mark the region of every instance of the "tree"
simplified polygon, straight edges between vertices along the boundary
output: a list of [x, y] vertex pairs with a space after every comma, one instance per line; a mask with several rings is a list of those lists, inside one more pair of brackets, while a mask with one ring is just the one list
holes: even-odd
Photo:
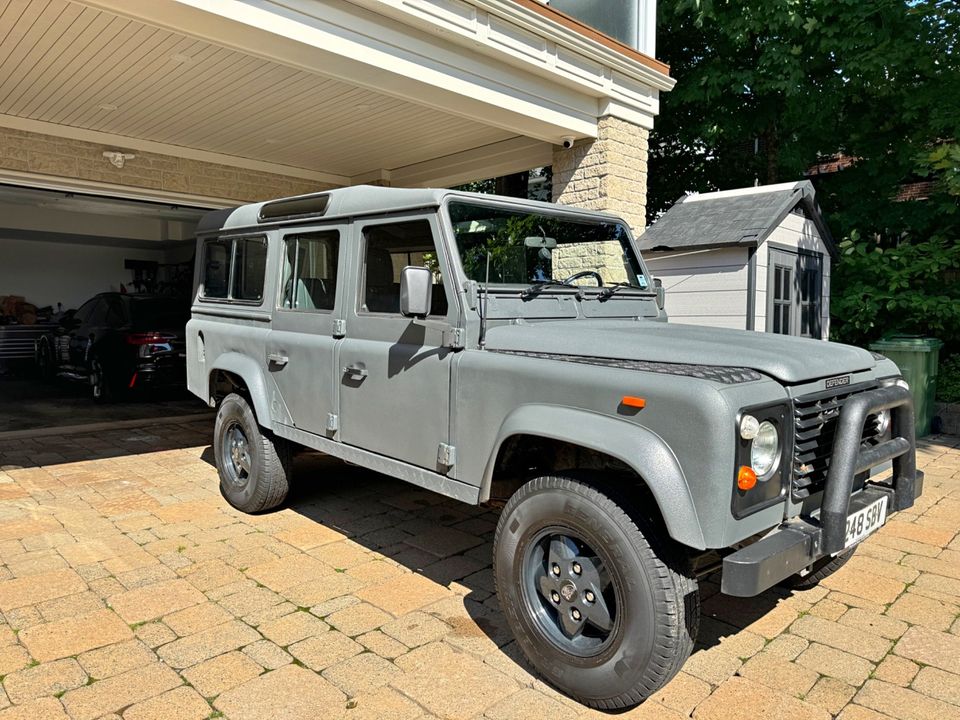
[[[651, 138], [648, 208], [651, 220], [685, 193], [799, 179], [821, 160], [842, 157], [851, 163], [843, 171], [812, 177], [834, 235], [844, 241], [844, 256], [834, 276], [834, 309], [853, 307], [858, 298], [877, 310], [877, 322], [850, 321], [841, 314], [833, 324], [843, 339], [862, 342], [894, 328], [929, 332], [937, 326], [922, 326], [923, 310], [904, 314], [901, 300], [869, 284], [856, 258], [872, 260], [893, 249], [902, 263], [919, 262], [935, 245], [944, 249], [936, 268], [952, 268], [960, 233], [958, 157], [950, 149], [960, 136], [960, 67], [955, 56], [960, 25], [960, 4], [947, 0], [746, 0], [737, 3], [716, 0], [681, 0], [660, 3], [660, 56], [670, 65], [678, 87], [662, 97], [661, 113]], [[921, 288], [922, 267], [911, 265], [909, 272], [920, 308], [933, 298], [953, 297], [937, 284], [950, 273], [929, 275]], [[932, 198], [919, 202], [893, 202], [904, 182], [922, 178], [935, 180]], [[958, 327], [945, 319], [941, 330], [958, 339]]]

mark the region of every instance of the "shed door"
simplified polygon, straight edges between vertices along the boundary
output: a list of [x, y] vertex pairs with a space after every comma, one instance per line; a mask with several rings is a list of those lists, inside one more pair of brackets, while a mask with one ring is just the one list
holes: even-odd
[[819, 255], [805, 252], [796, 252], [771, 248], [769, 252], [768, 291], [769, 304], [767, 318], [767, 332], [821, 339], [820, 317], [821, 313], [822, 264]]

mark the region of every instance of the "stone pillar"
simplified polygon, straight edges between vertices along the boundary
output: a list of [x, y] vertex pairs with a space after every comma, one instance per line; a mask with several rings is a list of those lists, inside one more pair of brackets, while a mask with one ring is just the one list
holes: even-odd
[[598, 122], [598, 138], [578, 141], [569, 150], [556, 146], [553, 153], [553, 200], [559, 203], [612, 212], [625, 218], [636, 237], [645, 229], [645, 215], [648, 133], [645, 128], [611, 116], [604, 116]]

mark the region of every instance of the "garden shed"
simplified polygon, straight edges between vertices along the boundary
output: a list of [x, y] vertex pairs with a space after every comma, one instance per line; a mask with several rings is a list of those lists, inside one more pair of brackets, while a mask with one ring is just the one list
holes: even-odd
[[661, 279], [666, 292], [666, 310], [671, 322], [762, 331], [824, 339], [828, 339], [831, 262], [836, 258], [836, 246], [815, 201], [815, 191], [809, 180], [691, 195], [682, 198], [649, 227], [638, 241], [652, 276]]

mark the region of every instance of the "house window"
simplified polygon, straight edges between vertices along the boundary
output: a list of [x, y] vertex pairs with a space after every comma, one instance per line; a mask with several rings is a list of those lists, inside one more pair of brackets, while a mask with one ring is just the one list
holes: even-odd
[[779, 334], [821, 338], [821, 293], [822, 279], [821, 260], [818, 255], [771, 248], [769, 252], [770, 262], [769, 266], [768, 309], [767, 331]]

